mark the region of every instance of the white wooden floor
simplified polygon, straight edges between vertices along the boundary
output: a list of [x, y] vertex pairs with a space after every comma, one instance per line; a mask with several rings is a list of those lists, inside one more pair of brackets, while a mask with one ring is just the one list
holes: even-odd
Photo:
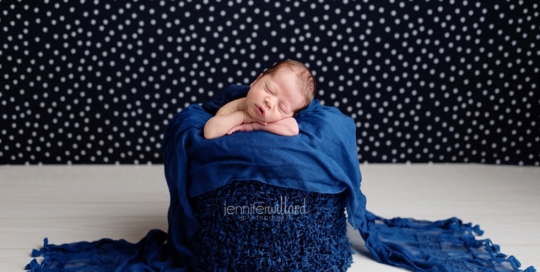
[[[162, 165], [145, 166], [0, 166], [0, 271], [22, 271], [25, 264], [29, 262], [31, 249], [40, 247], [44, 237], [48, 237], [50, 242], [56, 244], [87, 240], [95, 240], [105, 237], [136, 242], [146, 234], [148, 230], [155, 228], [167, 230], [166, 215], [169, 198]], [[368, 197], [368, 210], [385, 217], [397, 216], [433, 220], [457, 216], [465, 221], [480, 224], [485, 231], [484, 238], [488, 237], [501, 246], [502, 252], [517, 257], [524, 266], [536, 265], [540, 269], [540, 167], [495, 166], [471, 164], [414, 164], [410, 165], [370, 164], [361, 166], [363, 177], [362, 191]], [[351, 230], [350, 234], [356, 254], [350, 271], [403, 271], [399, 269], [379, 264], [370, 259], [359, 236]]]

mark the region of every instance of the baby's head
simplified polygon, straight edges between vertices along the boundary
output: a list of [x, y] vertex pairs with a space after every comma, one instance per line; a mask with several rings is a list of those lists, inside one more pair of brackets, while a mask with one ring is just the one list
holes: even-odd
[[300, 62], [292, 60], [284, 60], [277, 63], [273, 66], [262, 73], [261, 76], [268, 75], [273, 75], [282, 69], [286, 69], [288, 71], [295, 72], [296, 76], [298, 88], [303, 95], [306, 99], [306, 104], [301, 109], [297, 110], [297, 112], [301, 110], [311, 103], [314, 97], [316, 86], [315, 80], [313, 75], [309, 68]]

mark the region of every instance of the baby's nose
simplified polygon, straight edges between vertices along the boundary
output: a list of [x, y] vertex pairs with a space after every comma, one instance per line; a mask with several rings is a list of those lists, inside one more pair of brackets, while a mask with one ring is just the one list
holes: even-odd
[[272, 108], [273, 104], [273, 102], [271, 98], [266, 98], [265, 101], [266, 105], [268, 106], [266, 107]]

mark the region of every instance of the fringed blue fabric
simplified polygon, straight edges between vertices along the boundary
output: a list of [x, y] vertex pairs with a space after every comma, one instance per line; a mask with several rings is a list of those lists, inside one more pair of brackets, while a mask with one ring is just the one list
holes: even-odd
[[[365, 239], [367, 245], [375, 259], [379, 262], [417, 271], [520, 271], [520, 264], [514, 256], [509, 257], [499, 252], [500, 248], [489, 240], [478, 240], [474, 237], [484, 234], [478, 225], [465, 224], [457, 218], [453, 218], [433, 222], [402, 218], [386, 219], [367, 212], [366, 217], [368, 223], [367, 231], [360, 230], [361, 234]], [[532, 272], [537, 271], [532, 267], [528, 267], [524, 272]]]
[[[276, 270], [310, 271], [327, 270], [344, 271], [350, 264], [350, 254], [343, 241], [343, 229], [345, 225], [339, 212], [313, 199], [339, 195], [344, 199], [335, 207], [345, 207], [349, 223], [360, 232], [375, 260], [414, 271], [522, 271], [516, 258], [501, 254], [498, 247], [489, 240], [477, 240], [474, 236], [482, 233], [478, 226], [463, 223], [455, 218], [433, 222], [402, 218], [387, 219], [379, 217], [365, 210], [366, 199], [360, 190], [361, 178], [356, 150], [355, 124], [352, 119], [342, 114], [335, 108], [322, 106], [316, 99], [296, 117], [301, 133], [293, 137], [284, 137], [260, 131], [238, 133], [212, 140], [205, 140], [201, 132], [205, 123], [223, 104], [245, 95], [250, 87], [233, 85], [204, 106], [193, 105], [178, 113], [164, 131], [163, 148], [165, 175], [169, 188], [171, 200], [168, 214], [169, 232], [151, 231], [137, 244], [105, 239], [91, 243], [83, 242], [61, 245], [50, 245], [46, 240], [43, 249], [33, 252], [33, 257], [44, 256], [44, 261], [40, 264], [35, 260], [27, 266], [27, 270], [64, 272], [79, 271], [165, 271]], [[273, 189], [262, 190], [276, 200], [276, 193], [309, 192], [320, 195], [308, 199], [326, 212], [301, 216], [296, 213], [295, 222], [267, 222], [263, 220], [240, 220], [228, 213], [227, 205], [220, 201], [230, 202], [231, 212], [242, 203], [237, 199], [254, 197], [252, 187], [261, 184]], [[224, 213], [222, 217], [207, 216], [220, 210]], [[276, 239], [276, 232], [285, 239]], [[250, 237], [242, 237], [240, 233], [246, 233]], [[526, 272], [536, 271], [532, 266]], [[234, 181], [251, 181], [238, 184]]]
[[178, 256], [173, 252], [167, 252], [165, 247], [163, 246], [166, 240], [167, 234], [160, 230], [151, 230], [141, 241], [135, 244], [122, 240], [100, 239], [102, 240], [91, 242], [78, 242], [69, 244], [55, 245], [49, 244], [47, 238], [44, 239], [44, 245], [42, 249], [32, 251], [32, 257], [44, 257], [40, 265], [35, 258], [24, 269], [37, 272], [89, 272], [93, 271], [97, 272], [134, 271], [140, 272], [147, 271], [186, 271], [185, 267], [182, 263], [178, 263], [174, 256]]

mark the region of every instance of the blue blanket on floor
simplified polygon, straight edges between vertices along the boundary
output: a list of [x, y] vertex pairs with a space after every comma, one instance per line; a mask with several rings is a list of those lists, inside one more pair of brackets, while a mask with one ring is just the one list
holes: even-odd
[[[482, 234], [477, 226], [466, 224], [455, 218], [433, 222], [398, 218], [385, 220], [365, 210], [366, 199], [360, 190], [361, 175], [359, 170], [355, 135], [356, 127], [352, 119], [340, 113], [336, 108], [323, 106], [316, 99], [304, 110], [295, 116], [300, 128], [300, 134], [292, 137], [280, 136], [260, 131], [235, 133], [231, 135], [207, 141], [202, 134], [203, 125], [227, 102], [245, 96], [250, 87], [233, 85], [210, 102], [203, 105], [193, 105], [183, 110], [173, 118], [164, 133], [163, 146], [165, 173], [170, 192], [171, 201], [168, 213], [169, 228], [167, 233], [157, 230], [150, 231], [148, 235], [137, 244], [105, 239], [90, 243], [84, 242], [62, 245], [48, 245], [47, 240], [43, 249], [33, 251], [33, 256], [45, 256], [44, 261], [40, 264], [34, 260], [26, 268], [35, 271], [78, 271], [85, 268], [89, 271], [191, 271], [196, 267], [197, 261], [188, 244], [189, 239], [197, 232], [199, 225], [189, 202], [190, 198], [221, 187], [235, 180], [255, 180], [272, 185], [322, 193], [337, 193], [345, 191], [347, 196], [346, 205], [349, 223], [358, 230], [366, 242], [366, 246], [377, 261], [416, 271], [521, 271], [517, 259], [499, 253], [499, 248], [488, 240], [476, 240], [473, 233]], [[524, 271], [536, 271], [531, 267]]]

